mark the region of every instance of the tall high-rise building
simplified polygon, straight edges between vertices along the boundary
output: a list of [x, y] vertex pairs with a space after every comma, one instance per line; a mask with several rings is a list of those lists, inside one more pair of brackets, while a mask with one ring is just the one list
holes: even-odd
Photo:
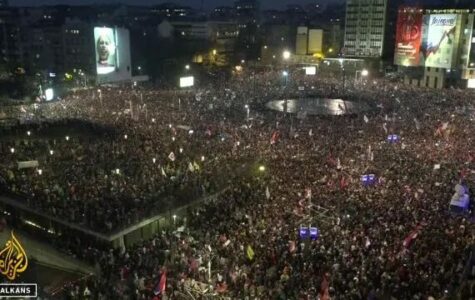
[[255, 0], [237, 0], [234, 4], [235, 11], [237, 16], [240, 21], [249, 22], [255, 22], [258, 17], [259, 11], [259, 1]]
[[387, 14], [388, 0], [347, 0], [345, 31], [344, 48], [343, 54], [347, 56], [356, 57], [381, 58], [383, 54]]

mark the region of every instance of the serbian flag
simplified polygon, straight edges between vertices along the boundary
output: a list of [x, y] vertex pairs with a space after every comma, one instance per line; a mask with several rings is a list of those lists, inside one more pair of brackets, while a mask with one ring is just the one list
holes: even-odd
[[403, 243], [403, 247], [408, 248], [412, 243], [412, 241], [416, 239], [419, 234], [422, 227], [421, 225], [417, 225], [413, 231], [411, 231], [409, 235], [404, 239]]
[[320, 299], [321, 300], [330, 300], [329, 287], [329, 283], [328, 278], [327, 278], [329, 274], [326, 273], [323, 278], [320, 288], [320, 293], [319, 291]]
[[342, 176], [340, 180], [340, 189], [342, 189], [342, 190], [346, 188], [349, 184], [350, 183], [346, 180], [345, 176]]
[[163, 294], [165, 291], [166, 287], [166, 283], [167, 279], [166, 270], [164, 270], [161, 275], [159, 283], [157, 285], [154, 290], [154, 295], [163, 295]]
[[278, 131], [274, 131], [271, 137], [270, 144], [272, 145], [276, 143], [279, 137], [279, 133]]

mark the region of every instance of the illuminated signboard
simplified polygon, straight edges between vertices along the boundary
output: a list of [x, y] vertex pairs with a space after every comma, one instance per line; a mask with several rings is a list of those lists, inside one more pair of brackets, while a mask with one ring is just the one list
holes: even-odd
[[190, 87], [194, 85], [194, 78], [193, 76], [190, 76], [186, 77], [181, 77], [180, 80], [180, 87]]
[[456, 34], [458, 16], [454, 14], [439, 14], [435, 15], [430, 15], [428, 25], [427, 37], [425, 40], [425, 61], [424, 65], [427, 67], [446, 68], [452, 68], [454, 52], [457, 46], [458, 42]]
[[423, 13], [420, 8], [402, 7], [399, 10], [396, 32], [396, 41], [394, 61], [395, 65], [412, 66], [418, 66], [420, 62], [420, 51], [422, 39], [422, 29]]
[[96, 66], [97, 74], [108, 74], [114, 72], [118, 66], [118, 59], [117, 47], [116, 30], [112, 28], [102, 27], [95, 27], [94, 30], [94, 35], [96, 58]]

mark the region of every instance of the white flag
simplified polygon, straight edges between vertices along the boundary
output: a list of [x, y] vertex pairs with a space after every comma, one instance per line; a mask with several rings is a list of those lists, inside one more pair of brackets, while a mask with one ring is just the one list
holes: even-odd
[[199, 171], [200, 170], [200, 166], [195, 162], [193, 162], [193, 166], [196, 171]]
[[268, 186], [266, 188], [265, 195], [266, 193], [266, 198], [269, 199], [270, 199], [270, 192]]
[[385, 122], [383, 125], [383, 128], [386, 134], [388, 133], [387, 126], [387, 125]]
[[415, 118], [414, 119], [415, 125], [417, 130], [420, 130], [420, 125], [419, 121]]
[[188, 168], [190, 172], [194, 172], [195, 170], [195, 169], [192, 163], [190, 161], [188, 167]]
[[439, 164], [435, 164], [434, 166], [434, 170], [436, 170], [440, 169], [441, 165]]
[[364, 114], [364, 119], [365, 123], [368, 123], [369, 121], [368, 117], [365, 115]]
[[442, 130], [446, 130], [448, 128], [449, 122], [444, 122], [442, 125]]
[[171, 152], [168, 157], [171, 161], [175, 161], [176, 158], [174, 153], [172, 152]]
[[388, 121], [389, 119], [387, 114], [385, 114], [385, 121]]
[[163, 167], [161, 167], [161, 172], [164, 177], [167, 177], [167, 173], [166, 175], [165, 171]]
[[310, 129], [308, 134], [310, 135], [308, 136], [313, 136], [313, 129]]
[[341, 163], [339, 158], [337, 158], [337, 166], [336, 167], [338, 170], [341, 169]]

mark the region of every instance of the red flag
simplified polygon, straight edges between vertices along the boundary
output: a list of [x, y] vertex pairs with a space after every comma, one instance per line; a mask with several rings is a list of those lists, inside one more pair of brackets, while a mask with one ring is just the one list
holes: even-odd
[[154, 291], [154, 295], [163, 295], [163, 294], [165, 291], [166, 287], [166, 283], [167, 279], [166, 270], [164, 270], [161, 275], [160, 278], [160, 280]]
[[320, 300], [330, 300], [329, 287], [329, 283], [328, 279], [329, 275], [328, 273], [325, 273], [321, 284], [320, 291]]
[[412, 241], [416, 239], [418, 235], [419, 234], [422, 227], [421, 225], [417, 225], [414, 230], [410, 232], [408, 236], [404, 239], [403, 244], [404, 247], [407, 248], [411, 245]]
[[342, 190], [346, 188], [349, 184], [346, 180], [346, 179], [343, 175], [340, 180], [340, 189], [342, 189]]
[[274, 131], [271, 138], [270, 143], [271, 145], [276, 143], [279, 137], [279, 133], [278, 131]]

